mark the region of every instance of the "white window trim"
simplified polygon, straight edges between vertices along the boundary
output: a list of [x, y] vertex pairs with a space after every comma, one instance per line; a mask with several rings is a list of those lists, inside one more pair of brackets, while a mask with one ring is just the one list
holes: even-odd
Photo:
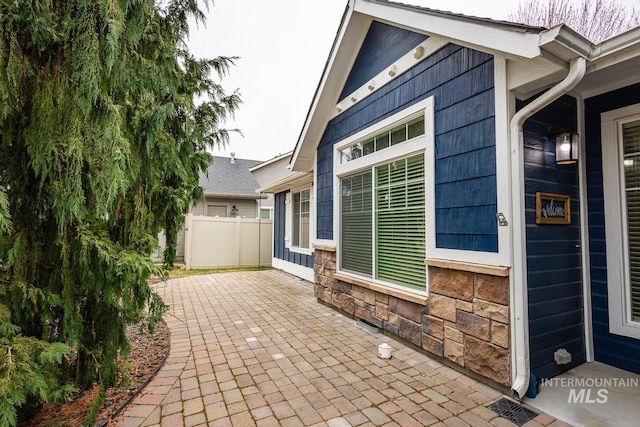
[[[259, 219], [268, 220], [273, 220], [274, 218], [274, 207], [259, 207], [258, 212], [259, 210]], [[268, 211], [269, 213], [269, 218], [262, 218], [262, 211]]]
[[[334, 153], [333, 157], [334, 167], [334, 237], [337, 243], [341, 241], [340, 231], [341, 227], [341, 188], [340, 179], [345, 176], [351, 175], [395, 160], [426, 152], [428, 146], [434, 144], [434, 97], [432, 96], [405, 109], [334, 145]], [[347, 147], [393, 127], [417, 117], [423, 114], [425, 118], [425, 131], [423, 135], [345, 163], [340, 163], [340, 151]], [[340, 270], [341, 260], [341, 245], [336, 243], [337, 258], [336, 269], [339, 273], [383, 286], [421, 295], [428, 296], [428, 273], [425, 285], [425, 291], [421, 291], [375, 279], [366, 276]], [[375, 256], [373, 260], [373, 268], [375, 272]], [[428, 198], [425, 209], [428, 213]], [[425, 157], [425, 169], [428, 161]], [[428, 180], [425, 186], [428, 190]], [[429, 235], [424, 235], [426, 241]]]
[[[291, 252], [307, 255], [313, 255], [313, 231], [315, 227], [315, 205], [314, 207], [315, 199], [314, 185], [309, 184], [294, 188], [293, 188], [286, 194], [285, 205], [286, 210], [285, 221], [285, 247]], [[309, 248], [302, 248], [292, 245], [293, 227], [293, 212], [292, 195], [304, 190], [309, 190], [310, 194], [309, 230]]]
[[606, 112], [601, 114], [601, 129], [605, 223], [609, 329], [610, 333], [640, 339], [640, 322], [633, 321], [631, 315], [630, 284], [628, 262], [628, 255], [627, 228], [625, 210], [625, 200], [622, 196], [623, 181], [622, 152], [622, 124], [640, 119], [640, 103], [630, 106]]

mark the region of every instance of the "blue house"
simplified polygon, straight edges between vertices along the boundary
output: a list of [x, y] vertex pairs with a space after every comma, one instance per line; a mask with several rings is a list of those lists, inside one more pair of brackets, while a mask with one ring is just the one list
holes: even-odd
[[454, 14], [380, 0], [350, 0], [290, 163], [294, 178], [271, 187], [276, 194], [274, 258], [312, 273], [317, 299], [352, 317], [368, 322], [450, 363], [509, 388], [520, 398], [527, 392], [531, 378], [550, 378], [592, 360], [640, 374], [640, 101], [640, 27], [595, 45], [564, 25], [547, 29]]

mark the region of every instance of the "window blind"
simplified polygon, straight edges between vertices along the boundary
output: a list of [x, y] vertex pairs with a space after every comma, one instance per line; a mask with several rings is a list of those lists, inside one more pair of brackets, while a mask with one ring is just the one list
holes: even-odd
[[304, 190], [293, 194], [293, 246], [301, 248], [309, 248], [310, 203], [310, 190]]
[[368, 276], [372, 276], [372, 181], [371, 170], [363, 173], [342, 179], [341, 186], [341, 269], [361, 273]]
[[623, 136], [624, 156], [623, 162], [625, 175], [625, 187], [627, 211], [627, 221], [629, 264], [632, 317], [633, 321], [640, 321], [640, 120], [622, 125]]
[[376, 240], [376, 277], [391, 283], [409, 287], [413, 289], [424, 291], [426, 286], [425, 245], [425, 188], [424, 155], [420, 155], [396, 161], [376, 168], [375, 198]]

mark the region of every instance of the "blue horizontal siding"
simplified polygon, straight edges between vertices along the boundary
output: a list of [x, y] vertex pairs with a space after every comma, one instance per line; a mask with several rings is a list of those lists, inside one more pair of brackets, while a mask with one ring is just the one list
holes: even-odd
[[[333, 208], [333, 184], [328, 177], [333, 174], [332, 152], [334, 144], [408, 107], [434, 95], [435, 120], [436, 182], [436, 245], [443, 248], [477, 251], [498, 252], [496, 219], [495, 121], [493, 57], [485, 53], [449, 44], [328, 123], [318, 148], [318, 191], [317, 204]], [[333, 213], [326, 209], [318, 218], [318, 238], [333, 239]], [[353, 70], [363, 67], [357, 59]], [[382, 69], [391, 64], [390, 60]]]
[[602, 180], [602, 149], [600, 115], [605, 112], [635, 104], [640, 102], [640, 83], [628, 87], [585, 100], [586, 161], [589, 226], [591, 293], [594, 343], [594, 351], [596, 360], [616, 367], [640, 374], [640, 340], [612, 334], [609, 331], [608, 295], [605, 231], [604, 202]]
[[437, 186], [436, 197], [436, 205], [440, 209], [442, 209], [477, 206], [482, 206], [486, 204], [487, 199], [497, 198], [494, 177], [490, 175], [474, 179], [461, 181], [445, 182]]
[[[480, 149], [493, 147], [495, 139], [495, 125], [494, 118], [490, 117], [489, 118], [473, 123], [461, 128], [454, 129], [448, 132], [439, 133], [436, 138], [435, 151], [435, 155], [436, 159], [441, 159]], [[476, 138], [478, 134], [487, 136], [483, 138]]]
[[[531, 370], [539, 378], [550, 378], [584, 362], [586, 358], [584, 339], [584, 314], [583, 310], [581, 254], [579, 249], [580, 235], [578, 176], [576, 165], [555, 165], [555, 143], [548, 138], [549, 129], [575, 130], [577, 113], [576, 100], [566, 96], [536, 114], [525, 123], [524, 154], [526, 242], [530, 351]], [[536, 192], [563, 194], [569, 195], [571, 199], [571, 225], [536, 224]], [[560, 348], [566, 348], [572, 355], [572, 362], [566, 365], [556, 365], [552, 354]]]
[[487, 177], [493, 177], [495, 174], [495, 147], [488, 147], [482, 149], [453, 156], [438, 160], [436, 163], [435, 180], [436, 185], [474, 179], [478, 179], [482, 180]]
[[313, 256], [290, 251], [286, 246], [285, 242], [286, 200], [286, 194], [289, 192], [282, 192], [274, 195], [274, 242], [273, 253], [275, 258], [296, 264], [304, 267], [313, 268], [314, 264], [314, 258]]
[[[443, 234], [482, 234], [491, 235], [494, 229], [493, 225], [496, 221], [495, 216], [495, 206], [492, 205], [488, 206], [478, 206], [440, 209], [436, 208], [436, 216], [439, 215], [443, 223], [439, 230]], [[470, 218], [474, 218], [474, 221], [463, 222]]]

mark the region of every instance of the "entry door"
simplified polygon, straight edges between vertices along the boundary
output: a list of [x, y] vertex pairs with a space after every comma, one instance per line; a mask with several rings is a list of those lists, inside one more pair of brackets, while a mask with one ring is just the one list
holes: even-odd
[[[539, 378], [551, 378], [586, 361], [582, 273], [581, 231], [578, 164], [555, 165], [555, 143], [546, 135], [548, 127], [532, 122], [525, 130], [525, 183], [526, 205], [526, 236], [530, 349], [530, 370]], [[569, 200], [568, 221], [536, 221], [536, 212], [541, 208], [536, 206], [536, 197], [538, 193], [554, 194], [556, 198], [554, 213], [556, 217], [561, 213], [559, 203], [565, 195]], [[564, 348], [571, 354], [571, 362], [564, 364], [556, 364], [553, 353]], [[538, 197], [542, 204], [549, 204], [549, 196]]]

